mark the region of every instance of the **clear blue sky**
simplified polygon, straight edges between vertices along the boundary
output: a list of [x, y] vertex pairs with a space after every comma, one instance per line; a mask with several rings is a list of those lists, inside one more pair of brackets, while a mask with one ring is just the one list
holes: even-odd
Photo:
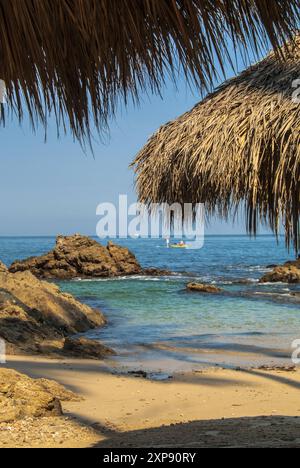
[[[77, 232], [94, 236], [97, 221], [96, 206], [101, 202], [115, 202], [120, 194], [129, 194], [132, 201], [135, 200], [133, 171], [128, 167], [133, 158], [149, 137], [159, 126], [185, 112], [200, 100], [200, 96], [190, 90], [182, 79], [177, 91], [169, 81], [163, 94], [163, 100], [157, 96], [143, 97], [140, 108], [129, 106], [127, 110], [120, 110], [111, 126], [111, 134], [106, 144], [94, 144], [94, 159], [91, 153], [84, 154], [79, 144], [70, 137], [61, 136], [57, 141], [55, 128], [49, 129], [47, 143], [44, 142], [44, 134], [42, 130], [34, 134], [26, 123], [21, 129], [16, 121], [9, 122], [5, 129], [0, 128], [1, 137], [0, 208], [0, 235], [44, 235], [69, 234]], [[234, 227], [214, 221], [208, 229], [207, 233], [245, 233], [244, 226], [241, 222]], [[228, 77], [233, 73], [228, 70]]]

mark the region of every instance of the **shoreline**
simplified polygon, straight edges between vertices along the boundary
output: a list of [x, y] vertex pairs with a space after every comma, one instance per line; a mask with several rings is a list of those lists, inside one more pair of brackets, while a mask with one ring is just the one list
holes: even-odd
[[152, 380], [166, 380], [175, 376], [179, 373], [188, 373], [205, 371], [214, 369], [229, 370], [243, 369], [247, 370], [252, 369], [259, 369], [263, 367], [274, 368], [289, 368], [292, 364], [291, 357], [292, 349], [279, 349], [269, 348], [262, 349], [258, 346], [251, 345], [240, 345], [236, 344], [234, 348], [228, 347], [219, 347], [216, 345], [209, 347], [176, 346], [161, 342], [150, 345], [139, 346], [127, 348], [126, 352], [121, 353], [117, 352], [116, 355], [106, 359], [106, 362], [108, 370], [124, 376], [129, 373], [142, 373]]
[[[285, 370], [263, 370], [245, 369], [241, 371], [217, 368], [208, 368], [200, 371], [175, 374], [171, 380], [155, 381], [128, 375], [112, 374], [104, 361], [47, 358], [34, 356], [9, 356], [5, 366], [26, 374], [33, 378], [45, 378], [55, 380], [82, 397], [84, 401], [63, 403], [64, 414], [67, 419], [71, 419], [73, 425], [82, 426], [89, 432], [83, 443], [87, 446], [110, 447], [151, 446], [180, 446], [183, 441], [183, 433], [190, 438], [191, 446], [208, 446], [233, 444], [234, 437], [241, 437], [240, 427], [244, 425], [247, 430], [244, 435], [249, 437], [249, 427], [253, 428], [254, 432], [265, 432], [261, 442], [270, 444], [275, 441], [274, 426], [277, 431], [276, 445], [291, 443], [300, 445], [299, 433], [300, 421], [299, 391], [300, 387], [300, 369], [289, 372]], [[239, 445], [251, 446], [251, 440], [244, 439]], [[66, 443], [70, 446], [76, 446], [75, 441], [70, 440]], [[2, 446], [1, 437], [4, 432], [0, 431], [0, 447]]]
[[[300, 409], [297, 405], [300, 386], [300, 369], [275, 368], [275, 366], [290, 366], [292, 334], [283, 332], [286, 323], [294, 324], [296, 308], [289, 304], [284, 313], [280, 303], [273, 298], [279, 295], [287, 302], [287, 287], [252, 284], [258, 273], [254, 273], [250, 287], [241, 280], [227, 284], [215, 295], [200, 295], [187, 292], [185, 282], [188, 278], [180, 275], [181, 281], [168, 281], [169, 277], [150, 277], [154, 281], [148, 289], [143, 283], [117, 284], [101, 285], [102, 278], [87, 281], [100, 281], [92, 288], [77, 279], [39, 281], [30, 271], [9, 273], [3, 264], [2, 282], [12, 281], [9, 305], [4, 294], [3, 307], [9, 321], [4, 330], [10, 333], [16, 330], [16, 323], [23, 327], [14, 338], [18, 341], [28, 323], [35, 325], [37, 343], [28, 336], [28, 345], [34, 343], [35, 355], [28, 347], [28, 354], [9, 355], [6, 366], [34, 378], [52, 379], [80, 396], [80, 401], [62, 401], [64, 417], [14, 419], [11, 424], [0, 423], [0, 446], [41, 447], [148, 447], [229, 446], [234, 443], [238, 446], [265, 444], [279, 446], [291, 443], [299, 446]], [[89, 271], [99, 267], [99, 260], [110, 255], [121, 271], [124, 267], [123, 254], [130, 272], [140, 271], [140, 266], [128, 250], [111, 244], [106, 248], [96, 245], [86, 238], [77, 235], [70, 238], [57, 238], [57, 253], [65, 258], [71, 273], [75, 275], [73, 252], [78, 256], [77, 243], [82, 247], [85, 261], [80, 268]], [[47, 322], [41, 329], [36, 316], [37, 307], [43, 317], [50, 313], [51, 320], [68, 325], [60, 345], [71, 354], [51, 355], [41, 353], [55, 350], [54, 341], [50, 345], [40, 332], [49, 333]], [[28, 268], [40, 271], [46, 257], [50, 276], [56, 274], [53, 265], [62, 267], [66, 263], [58, 263], [53, 250], [46, 255], [24, 261]], [[99, 341], [121, 352], [113, 357], [112, 353], [103, 353], [103, 347], [97, 350], [98, 360], [86, 358], [96, 355], [89, 350]], [[101, 320], [102, 329], [89, 326], [96, 312], [95, 307], [106, 312]], [[232, 259], [225, 258], [222, 270], [225, 277], [232, 274]], [[5, 398], [13, 400], [14, 394], [5, 393], [5, 384], [1, 407], [6, 411]], [[219, 267], [212, 270], [205, 278], [218, 278]], [[32, 291], [33, 282], [44, 299], [37, 302], [37, 293]], [[290, 285], [288, 291], [296, 291], [293, 301], [297, 301], [298, 286]], [[74, 307], [82, 313], [83, 325], [78, 322]], [[237, 263], [235, 268], [243, 274], [249, 273]], [[17, 394], [15, 404], [23, 404], [23, 399]], [[120, 277], [107, 277], [104, 281], [120, 280]], [[149, 250], [145, 249], [146, 265], [149, 260]], [[130, 274], [126, 279], [137, 279], [136, 275]], [[167, 264], [166, 257], [160, 260], [161, 265]], [[83, 346], [87, 346], [84, 354], [79, 353]], [[138, 321], [140, 312], [146, 319]], [[93, 339], [88, 343], [83, 343], [86, 337]], [[164, 303], [167, 293], [171, 302]], [[54, 300], [48, 303], [50, 291]], [[91, 256], [90, 248], [97, 252]], [[252, 299], [245, 305], [243, 301]]]

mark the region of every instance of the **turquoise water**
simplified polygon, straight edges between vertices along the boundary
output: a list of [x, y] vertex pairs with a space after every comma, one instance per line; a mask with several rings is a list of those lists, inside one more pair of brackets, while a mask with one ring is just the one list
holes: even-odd
[[[294, 256], [286, 251], [283, 239], [278, 246], [273, 236], [263, 236], [253, 240], [242, 236], [206, 237], [204, 249], [198, 250], [185, 250], [167, 249], [162, 240], [128, 240], [119, 242], [132, 250], [144, 267], [156, 267], [171, 270], [175, 275], [161, 278], [142, 277], [61, 282], [59, 286], [90, 305], [101, 309], [109, 319], [106, 328], [89, 332], [89, 336], [103, 341], [118, 351], [117, 364], [121, 366], [157, 370], [194, 368], [206, 364], [234, 366], [240, 365], [290, 363], [292, 340], [300, 338], [300, 303], [290, 295], [294, 291], [300, 292], [299, 285], [259, 285], [258, 280], [267, 270], [267, 265], [282, 263]], [[54, 247], [55, 238], [0, 238], [0, 259], [9, 265], [15, 259], [44, 253]], [[223, 288], [225, 293], [221, 295], [204, 295], [186, 292], [185, 287], [188, 282], [193, 280], [215, 284]]]

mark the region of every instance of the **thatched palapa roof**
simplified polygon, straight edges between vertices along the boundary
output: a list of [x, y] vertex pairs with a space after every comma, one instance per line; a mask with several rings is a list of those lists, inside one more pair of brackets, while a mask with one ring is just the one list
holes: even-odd
[[211, 85], [216, 74], [217, 64], [223, 65], [229, 55], [227, 40], [231, 36], [236, 50], [252, 47], [256, 52], [270, 42], [275, 49], [296, 29], [300, 16], [300, 0], [0, 0], [0, 77], [7, 85], [7, 106], [1, 107], [1, 117], [4, 122], [6, 109], [12, 110], [22, 121], [24, 110], [28, 110], [32, 125], [40, 122], [47, 127], [47, 118], [50, 111], [55, 113], [58, 126], [64, 128], [70, 126], [75, 137], [82, 139], [89, 136], [91, 127], [105, 130], [119, 100], [127, 101], [130, 96], [137, 100], [140, 92], [146, 90], [159, 93], [167, 74], [177, 79], [179, 63], [188, 81], [204, 89]]
[[133, 163], [137, 176], [137, 190], [140, 201], [148, 203], [197, 203], [204, 202], [209, 215], [217, 214], [226, 218], [238, 209], [239, 205], [245, 204], [247, 217], [247, 225], [249, 232], [256, 233], [259, 221], [267, 222], [277, 235], [280, 231], [282, 221], [285, 229], [287, 243], [293, 242], [297, 251], [299, 244], [300, 187], [300, 96], [293, 81], [300, 78], [300, 35], [295, 40], [285, 52], [285, 62], [279, 62], [273, 52], [267, 58], [221, 86], [189, 112], [159, 129], [152, 137], [141, 151]]

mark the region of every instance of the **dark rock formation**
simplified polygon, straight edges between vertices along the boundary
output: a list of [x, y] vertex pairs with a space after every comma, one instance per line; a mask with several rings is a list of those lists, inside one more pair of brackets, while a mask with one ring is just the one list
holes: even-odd
[[222, 292], [222, 289], [219, 288], [215, 286], [211, 285], [196, 283], [190, 283], [187, 285], [187, 289], [190, 291], [196, 292], [203, 293], [217, 294]]
[[78, 277], [83, 278], [116, 277], [116, 276], [141, 274], [143, 271], [135, 257], [128, 249], [118, 246], [111, 242], [109, 242], [106, 248], [91, 238], [79, 235], [66, 237], [58, 236], [54, 250], [42, 256], [30, 258], [26, 260], [14, 262], [9, 269], [10, 273], [29, 271], [39, 278], [50, 279], [60, 279], [65, 280]]
[[18, 273], [12, 274], [8, 272], [0, 273], [0, 337], [8, 343], [8, 352], [22, 351], [29, 352], [41, 352], [42, 348], [46, 341], [53, 340], [58, 340], [62, 341], [64, 337], [98, 327], [103, 326], [106, 322], [102, 313], [79, 302], [73, 296], [61, 292], [57, 286], [44, 281], [39, 280], [29, 272]]
[[166, 276], [176, 276], [176, 273], [172, 272], [169, 270], [163, 270], [155, 268], [147, 268], [143, 270], [143, 274], [147, 276], [159, 277]]
[[272, 271], [267, 273], [261, 278], [260, 283], [266, 283], [279, 282], [295, 284], [296, 283], [300, 283], [300, 259], [286, 263], [282, 266], [276, 266]]
[[69, 337], [65, 339], [63, 349], [67, 355], [83, 358], [102, 359], [115, 354], [114, 351], [100, 343], [83, 337]]

